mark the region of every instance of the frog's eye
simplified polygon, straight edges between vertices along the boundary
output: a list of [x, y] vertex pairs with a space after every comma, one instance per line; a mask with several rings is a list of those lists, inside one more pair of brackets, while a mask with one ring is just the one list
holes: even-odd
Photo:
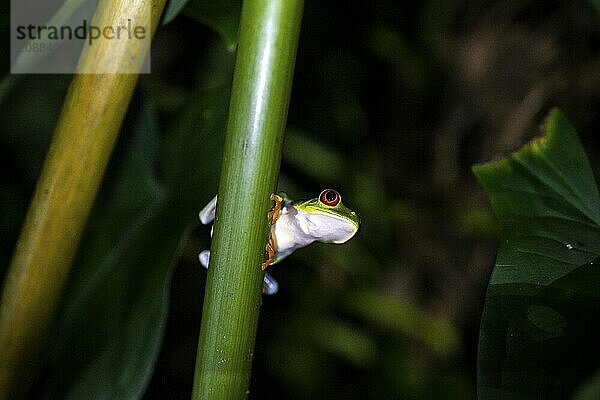
[[327, 189], [323, 191], [322, 191], [320, 195], [320, 201], [324, 204], [331, 207], [335, 206], [340, 202], [340, 198], [341, 198], [338, 192], [332, 189]]

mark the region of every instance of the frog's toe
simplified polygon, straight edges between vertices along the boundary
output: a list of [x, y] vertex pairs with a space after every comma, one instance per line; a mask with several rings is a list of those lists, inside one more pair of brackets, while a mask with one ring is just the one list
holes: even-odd
[[205, 250], [198, 254], [198, 256], [199, 260], [202, 266], [208, 269], [210, 257], [210, 250]]
[[265, 272], [263, 280], [263, 293], [266, 295], [273, 295], [277, 293], [279, 288], [279, 285], [275, 278], [267, 272]]

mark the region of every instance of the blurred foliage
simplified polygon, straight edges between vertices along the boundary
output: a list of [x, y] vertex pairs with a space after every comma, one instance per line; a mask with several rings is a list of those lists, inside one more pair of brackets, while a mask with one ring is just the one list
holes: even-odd
[[163, 16], [163, 23], [170, 23], [176, 16], [182, 12], [186, 15], [213, 29], [219, 34], [229, 50], [234, 50], [237, 42], [237, 37], [241, 6], [241, 0], [222, 0], [218, 2], [203, 0], [169, 0]]
[[[594, 127], [598, 126], [600, 28], [594, 2], [486, 1], [473, 2], [429, 0], [418, 3], [378, 0], [374, 2], [306, 2], [279, 187], [295, 198], [313, 197], [324, 187], [335, 187], [364, 221], [358, 236], [342, 246], [316, 244], [289, 257], [270, 271], [282, 284], [278, 296], [264, 297], [249, 398], [408, 399], [475, 399], [477, 341], [485, 287], [494, 261], [496, 224], [468, 167], [473, 163], [510, 150], [525, 141], [551, 106], [559, 106], [572, 120], [592, 161], [600, 159]], [[216, 191], [228, 87], [230, 79], [239, 2], [181, 1], [173, 1], [153, 44], [152, 73], [142, 78], [77, 259], [59, 318], [45, 356], [46, 366], [32, 397], [119, 393], [120, 398], [182, 399], [190, 397], [205, 273], [198, 265], [196, 253], [208, 246], [209, 230], [194, 227], [197, 212]], [[0, 205], [2, 273], [8, 262], [70, 78], [28, 75], [11, 85], [0, 105]], [[8, 4], [1, 4], [0, 30], [9, 31]], [[592, 379], [580, 394], [592, 393], [598, 382]], [[0, 50], [8, 53], [7, 33], [0, 41]], [[113, 391], [106, 383], [121, 379]]]
[[[197, 210], [195, 199], [209, 200], [203, 187], [216, 185], [216, 177], [208, 172], [218, 169], [222, 136], [215, 133], [224, 126], [228, 91], [225, 86], [204, 92], [197, 98], [189, 99], [188, 106], [174, 122], [161, 143], [156, 125], [155, 109], [149, 104], [141, 103], [138, 120], [132, 123], [135, 128], [130, 137], [125, 129], [122, 133], [129, 144], [123, 147], [120, 164], [113, 165], [88, 227], [64, 301], [63, 309], [51, 342], [44, 377], [44, 398], [137, 398], [151, 377], [151, 368], [159, 351], [168, 304], [168, 286], [174, 261], [180, 252], [182, 236]], [[204, 168], [197, 168], [198, 160], [202, 160]], [[130, 114], [137, 107], [133, 104]]]
[[599, 15], [600, 17], [600, 0], [589, 0], [589, 3], [594, 7], [596, 11]]
[[600, 257], [600, 197], [591, 169], [574, 129], [558, 110], [554, 110], [547, 119], [541, 136], [534, 139], [509, 157], [475, 167], [474, 171], [487, 193], [503, 230], [502, 241], [488, 289], [481, 327], [479, 354], [479, 399], [494, 399], [506, 397], [524, 399], [568, 399], [600, 366], [600, 352], [596, 344], [600, 334], [600, 324], [596, 316], [600, 313]]
[[596, 399], [600, 397], [600, 370], [599, 370], [580, 387], [573, 398], [573, 400], [592, 400]]

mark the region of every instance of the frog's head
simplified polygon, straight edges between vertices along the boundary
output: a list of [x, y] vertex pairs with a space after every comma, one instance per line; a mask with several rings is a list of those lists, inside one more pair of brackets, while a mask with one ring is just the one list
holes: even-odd
[[332, 189], [324, 189], [317, 198], [303, 201], [294, 202], [293, 205], [296, 209], [305, 214], [305, 217], [309, 223], [310, 234], [320, 241], [334, 243], [344, 243], [353, 237], [356, 233], [360, 225], [360, 220], [356, 213], [343, 204], [340, 194], [336, 191]]

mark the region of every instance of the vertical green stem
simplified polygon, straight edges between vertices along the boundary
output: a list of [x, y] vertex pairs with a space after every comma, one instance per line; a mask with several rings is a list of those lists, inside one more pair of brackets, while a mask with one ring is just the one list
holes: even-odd
[[[67, 94], [48, 154], [23, 226], [4, 285], [0, 305], [0, 399], [18, 399], [24, 395], [36, 369], [37, 360], [55, 313], [80, 238], [137, 80], [138, 74], [84, 74], [75, 76]], [[115, 26], [125, 15], [135, 23], [152, 21], [152, 32], [156, 27], [166, 0], [116, 0], [100, 2], [94, 18], [94, 26]], [[115, 46], [107, 41], [99, 41], [81, 56], [80, 65], [91, 63], [95, 65], [119, 65], [130, 71], [140, 69], [148, 48], [146, 43], [134, 40], [127, 46]]]
[[265, 259], [264, 247], [268, 237], [267, 211], [272, 207], [268, 196], [275, 190], [279, 169], [283, 136], [286, 121], [303, 6], [303, 0], [247, 0], [243, 3], [238, 47], [219, 192], [219, 198], [209, 271], [207, 281], [192, 399], [227, 399], [244, 398], [248, 387], [261, 298], [262, 275], [260, 265]]

